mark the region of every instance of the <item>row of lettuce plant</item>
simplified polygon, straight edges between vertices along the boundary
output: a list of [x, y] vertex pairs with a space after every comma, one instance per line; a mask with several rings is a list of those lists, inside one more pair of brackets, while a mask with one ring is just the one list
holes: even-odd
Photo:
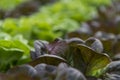
[[31, 48], [32, 49], [31, 45], [33, 45], [33, 41], [38, 39], [50, 41], [57, 37], [62, 37], [68, 32], [70, 32], [79, 28], [81, 22], [84, 21], [91, 19], [94, 15], [97, 15], [96, 8], [97, 7], [103, 4], [108, 4], [111, 2], [108, 0], [104, 0], [106, 1], [100, 0], [94, 0], [89, 2], [89, 4], [88, 5], [87, 0], [61, 0], [55, 3], [55, 4], [43, 6], [38, 13], [36, 13], [28, 17], [24, 16], [23, 16], [18, 19], [9, 18], [0, 21], [0, 51], [1, 49], [0, 58], [0, 69], [1, 71], [5, 71], [11, 67], [12, 67], [15, 65], [24, 63], [30, 60], [29, 56], [29, 52]]
[[94, 37], [91, 37], [86, 40], [83, 40], [79, 38], [63, 39], [56, 39], [53, 41], [49, 43], [50, 42], [40, 40], [36, 40], [34, 43], [34, 50], [31, 50], [30, 54], [31, 54], [32, 61], [28, 63], [18, 66], [14, 67], [10, 69], [5, 73], [0, 73], [0, 78], [3, 80], [14, 80], [17, 78], [19, 78], [21, 80], [119, 80], [120, 78], [120, 59], [118, 60], [112, 60], [108, 54], [109, 53], [103, 53], [104, 50], [102, 42], [98, 39]]
[[28, 16], [38, 11], [40, 7], [46, 4], [50, 4], [55, 2], [58, 0], [15, 0], [9, 1], [5, 0], [1, 0], [0, 3], [0, 19], [4, 19], [10, 17], [14, 18], [18, 18], [22, 16]]

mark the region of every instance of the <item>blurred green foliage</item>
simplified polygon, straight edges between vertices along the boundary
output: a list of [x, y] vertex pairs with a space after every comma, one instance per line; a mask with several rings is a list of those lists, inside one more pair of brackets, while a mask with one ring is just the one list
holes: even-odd
[[0, 9], [7, 10], [15, 8], [16, 6], [28, 0], [0, 0]]

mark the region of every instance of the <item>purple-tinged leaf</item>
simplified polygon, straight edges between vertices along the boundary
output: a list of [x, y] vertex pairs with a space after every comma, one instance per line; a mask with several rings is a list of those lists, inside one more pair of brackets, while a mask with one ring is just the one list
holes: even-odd
[[99, 53], [102, 53], [103, 51], [103, 46], [100, 40], [96, 38], [90, 37], [92, 38], [88, 38], [85, 43], [86, 43], [86, 45], [90, 47], [95, 51]]
[[45, 54], [46, 55], [43, 55], [36, 59], [30, 62], [29, 64], [34, 67], [35, 66], [41, 63], [44, 63], [49, 65], [53, 65], [57, 66], [58, 64], [62, 62], [66, 62], [67, 61], [62, 58], [58, 56]]

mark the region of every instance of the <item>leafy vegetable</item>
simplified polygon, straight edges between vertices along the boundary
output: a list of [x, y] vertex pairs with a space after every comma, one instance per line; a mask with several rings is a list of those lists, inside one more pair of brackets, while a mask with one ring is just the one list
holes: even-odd
[[18, 61], [20, 61], [24, 59], [25, 58], [22, 59], [23, 54], [26, 56], [28, 56], [29, 51], [29, 47], [21, 42], [17, 40], [12, 41], [10, 40], [0, 40], [0, 53], [1, 51], [0, 56], [0, 66], [1, 64], [0, 69], [2, 71], [4, 71], [8, 69], [14, 65], [17, 65]]
[[[107, 54], [102, 54], [103, 49], [102, 44], [98, 39], [94, 38], [89, 38], [88, 40], [84, 41], [80, 40], [82, 39], [73, 38], [71, 39], [65, 40], [57, 39], [53, 42], [52, 42], [49, 44], [45, 44], [41, 42], [38, 43], [40, 44], [44, 44], [42, 45], [40, 45], [34, 48], [38, 49], [40, 50], [33, 53], [36, 54], [40, 54], [37, 56], [41, 57], [45, 55], [46, 54], [42, 54], [42, 53], [46, 53], [52, 56], [53, 55], [61, 56], [62, 57], [66, 60], [67, 60], [67, 63], [83, 72], [85, 75], [90, 76], [98, 76], [102, 74], [103, 73], [97, 73], [100, 71], [105, 67], [106, 67], [106, 65], [110, 63], [111, 60], [110, 59]], [[51, 61], [53, 59], [51, 59], [49, 60], [44, 58], [44, 60], [39, 60], [40, 63], [44, 61], [49, 61], [48, 63], [55, 62], [56, 61]], [[43, 62], [46, 64], [47, 62]], [[56, 60], [59, 61], [61, 60]], [[89, 46], [88, 44], [89, 42]], [[44, 47], [42, 46], [44, 45]], [[38, 62], [37, 60], [36, 62]], [[39, 48], [40, 47], [42, 48]], [[39, 52], [40, 51], [42, 52]]]

